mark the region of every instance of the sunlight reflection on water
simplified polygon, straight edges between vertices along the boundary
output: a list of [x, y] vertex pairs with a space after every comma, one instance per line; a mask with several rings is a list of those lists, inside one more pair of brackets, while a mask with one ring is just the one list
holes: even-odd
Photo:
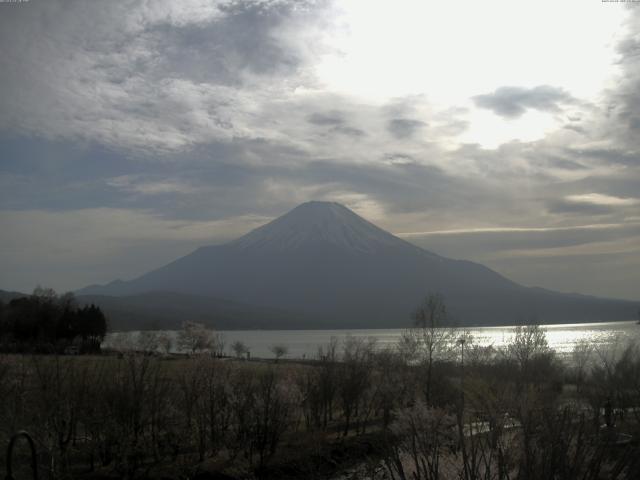
[[[341, 341], [349, 335], [359, 337], [375, 339], [378, 348], [392, 347], [396, 345], [404, 329], [355, 329], [353, 330], [268, 330], [222, 331], [226, 345], [226, 352], [230, 355], [232, 343], [239, 340], [249, 347], [252, 357], [265, 358], [272, 358], [271, 347], [276, 344], [285, 345], [288, 349], [287, 358], [314, 358], [320, 346], [327, 345], [333, 336]], [[623, 346], [632, 340], [640, 340], [640, 325], [632, 321], [619, 322], [548, 325], [544, 326], [549, 346], [563, 356], [570, 354], [577, 341], [584, 340], [603, 350], [609, 350], [614, 346]], [[476, 343], [483, 346], [493, 345], [496, 349], [505, 346], [513, 338], [515, 327], [482, 327], [468, 329]], [[121, 334], [109, 334], [102, 346], [111, 347], [122, 340]], [[130, 342], [134, 343], [138, 332], [130, 332], [125, 334]], [[166, 331], [171, 337], [176, 338], [177, 331]]]

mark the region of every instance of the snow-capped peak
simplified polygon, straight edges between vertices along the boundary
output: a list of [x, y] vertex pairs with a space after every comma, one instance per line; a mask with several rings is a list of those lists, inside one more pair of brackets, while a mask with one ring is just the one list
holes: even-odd
[[230, 244], [243, 249], [266, 249], [278, 251], [284, 251], [327, 244], [351, 250], [372, 253], [386, 247], [402, 245], [409, 246], [406, 242], [377, 227], [356, 214], [341, 204], [330, 202], [311, 201], [300, 205], [277, 219], [252, 231]]

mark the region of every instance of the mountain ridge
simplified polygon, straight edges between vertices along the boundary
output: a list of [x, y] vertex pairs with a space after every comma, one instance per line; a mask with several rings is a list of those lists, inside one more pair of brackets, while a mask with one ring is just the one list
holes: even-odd
[[295, 312], [301, 316], [299, 328], [309, 328], [305, 318], [315, 318], [312, 323], [320, 328], [330, 324], [351, 328], [405, 327], [410, 325], [412, 310], [428, 292], [444, 293], [451, 314], [462, 325], [519, 323], [534, 318], [541, 323], [554, 323], [617, 320], [633, 317], [633, 303], [592, 297], [581, 297], [519, 285], [484, 265], [465, 260], [452, 260], [420, 248], [381, 229], [340, 204], [324, 202], [307, 202], [266, 224], [226, 244], [201, 247], [189, 254], [132, 280], [83, 289], [79, 294], [130, 295], [153, 291], [171, 291], [183, 294], [223, 298], [231, 301]]

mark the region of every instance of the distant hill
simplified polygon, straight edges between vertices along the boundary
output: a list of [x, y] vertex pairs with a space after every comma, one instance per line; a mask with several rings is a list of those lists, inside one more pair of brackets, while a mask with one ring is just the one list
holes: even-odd
[[[525, 323], [529, 322], [552, 323], [604, 321], [634, 319], [638, 303], [554, 292], [538, 288], [524, 287], [477, 263], [445, 258], [411, 244], [375, 226], [340, 204], [324, 202], [309, 202], [227, 244], [203, 247], [173, 262], [130, 281], [118, 281], [102, 286], [95, 285], [78, 291], [78, 295], [97, 295], [123, 298], [100, 301], [111, 302], [122, 318], [126, 317], [123, 309], [139, 312], [130, 316], [132, 323], [138, 314], [159, 319], [199, 312], [213, 311], [224, 312], [224, 328], [245, 328], [246, 322], [231, 318], [252, 318], [265, 328], [356, 328], [405, 327], [411, 324], [411, 312], [428, 292], [442, 292], [452, 317], [461, 325], [489, 325]], [[148, 313], [148, 305], [159, 304], [167, 305], [165, 312]], [[162, 295], [148, 292], [174, 292], [165, 304], [159, 301]], [[256, 316], [235, 315], [244, 308], [254, 311]], [[277, 312], [288, 312], [284, 321]], [[212, 299], [209, 304], [202, 297]]]
[[111, 331], [139, 329], [178, 329], [184, 321], [195, 321], [216, 329], [297, 329], [303, 319], [303, 315], [296, 315], [290, 312], [267, 307], [258, 307], [221, 299], [171, 292], [148, 292], [127, 296], [78, 295], [77, 299], [80, 304], [94, 304], [100, 306], [108, 318]]
[[0, 301], [7, 303], [16, 298], [19, 298], [24, 297], [29, 295], [20, 292], [8, 291], [0, 290]]
[[[125, 296], [87, 295], [75, 295], [79, 306], [93, 304], [99, 306], [108, 318], [110, 331], [157, 329], [178, 329], [184, 321], [194, 321], [215, 329], [287, 329], [298, 328], [304, 317], [303, 315], [267, 307], [259, 307], [216, 298], [169, 292], [145, 292], [147, 293]], [[29, 296], [30, 294], [0, 290], [0, 300], [8, 304], [12, 299]]]

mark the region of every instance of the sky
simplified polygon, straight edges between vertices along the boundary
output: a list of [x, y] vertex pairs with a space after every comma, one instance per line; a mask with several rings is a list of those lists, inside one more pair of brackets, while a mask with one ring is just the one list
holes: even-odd
[[519, 283], [563, 291], [640, 300], [640, 3], [593, 0], [482, 1], [250, 0], [140, 0], [134, 1], [30, 0], [0, 4], [0, 289], [30, 291], [39, 284], [62, 291], [140, 275], [204, 245], [219, 244], [239, 236], [308, 200], [335, 200], [404, 239], [442, 255], [480, 262]]

